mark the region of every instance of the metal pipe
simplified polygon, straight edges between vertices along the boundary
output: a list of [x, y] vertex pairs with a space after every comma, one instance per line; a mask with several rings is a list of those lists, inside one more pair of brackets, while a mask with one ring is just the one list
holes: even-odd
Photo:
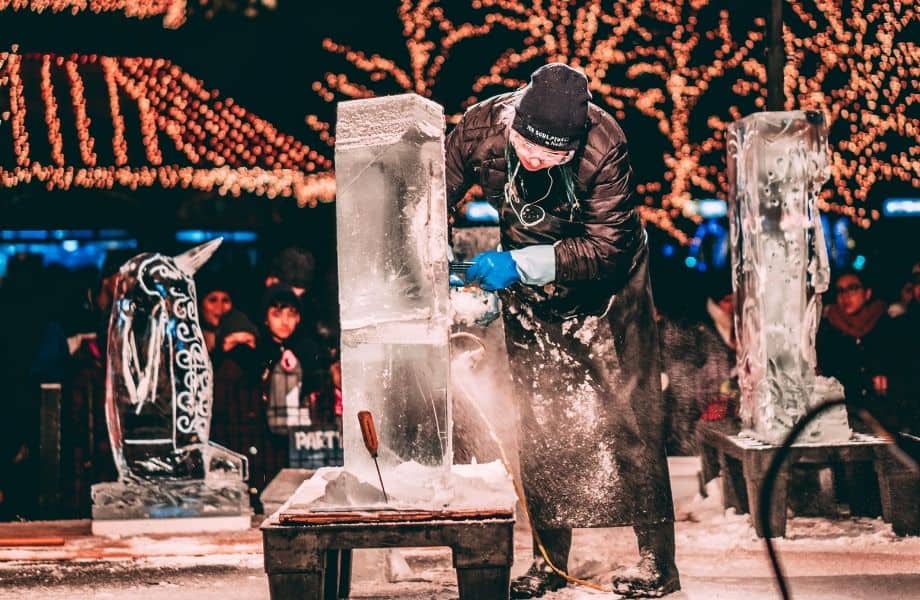
[[784, 70], [785, 56], [783, 42], [783, 5], [786, 0], [769, 0], [770, 4], [767, 21], [766, 52], [767, 74], [767, 111], [780, 111], [785, 109], [784, 80]]

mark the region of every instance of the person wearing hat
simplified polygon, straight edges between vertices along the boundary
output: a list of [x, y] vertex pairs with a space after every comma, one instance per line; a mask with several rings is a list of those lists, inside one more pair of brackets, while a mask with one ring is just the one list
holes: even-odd
[[312, 286], [315, 269], [315, 260], [311, 252], [298, 247], [292, 246], [283, 249], [272, 262], [265, 280], [265, 288], [275, 284], [282, 283], [290, 286], [299, 298]]
[[613, 590], [628, 597], [656, 597], [681, 589], [674, 557], [673, 509], [664, 444], [665, 412], [661, 397], [657, 334], [648, 275], [648, 241], [637, 213], [626, 137], [615, 119], [590, 101], [587, 77], [569, 66], [555, 62], [536, 69], [525, 88], [493, 97], [470, 107], [446, 139], [446, 178], [449, 213], [453, 217], [474, 184], [499, 212], [501, 248], [475, 256], [465, 278], [500, 294], [513, 387], [521, 422], [521, 473], [529, 512], [535, 532], [534, 561], [527, 573], [512, 582], [511, 598], [534, 598], [565, 586], [567, 581], [546, 563], [540, 544], [555, 567], [566, 570], [572, 528], [634, 526], [641, 556], [639, 567], [614, 574]]

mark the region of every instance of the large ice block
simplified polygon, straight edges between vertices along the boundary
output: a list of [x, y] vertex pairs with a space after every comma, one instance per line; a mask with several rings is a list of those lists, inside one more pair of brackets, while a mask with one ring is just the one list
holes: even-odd
[[373, 461], [364, 446], [356, 414], [362, 410], [369, 410], [375, 418], [380, 445], [379, 458], [384, 484], [399, 464], [411, 461], [448, 471], [452, 461], [449, 383], [447, 222], [444, 165], [444, 114], [441, 106], [414, 94], [341, 102], [338, 107], [335, 155], [337, 198], [337, 234], [342, 344], [345, 470], [376, 479]]
[[[811, 405], [840, 390], [839, 386], [815, 379], [815, 335], [821, 312], [820, 294], [828, 288], [830, 271], [816, 203], [819, 190], [829, 177], [827, 129], [821, 112], [790, 111], [756, 113], [730, 125], [728, 143], [729, 211], [736, 331], [739, 342], [738, 360], [742, 421], [758, 438], [777, 444]], [[808, 430], [808, 442], [844, 441], [850, 437], [845, 411], [841, 406]]]

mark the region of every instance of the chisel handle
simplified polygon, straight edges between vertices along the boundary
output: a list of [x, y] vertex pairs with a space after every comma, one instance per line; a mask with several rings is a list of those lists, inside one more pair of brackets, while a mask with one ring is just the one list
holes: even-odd
[[369, 411], [360, 411], [357, 415], [364, 443], [371, 456], [376, 459], [378, 455], [378, 450], [379, 444], [377, 434], [372, 415]]

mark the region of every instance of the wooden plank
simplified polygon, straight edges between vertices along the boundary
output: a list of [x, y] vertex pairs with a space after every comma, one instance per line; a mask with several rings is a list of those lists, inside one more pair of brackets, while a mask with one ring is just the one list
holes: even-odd
[[74, 520], [36, 521], [0, 523], [0, 537], [8, 538], [29, 537], [74, 537], [91, 535], [91, 520], [87, 519]]
[[16, 537], [14, 538], [0, 538], [0, 547], [27, 547], [50, 546], [62, 546], [66, 543], [63, 537]]
[[513, 511], [505, 509], [471, 509], [469, 510], [435, 511], [379, 511], [321, 512], [293, 511], [280, 513], [278, 521], [282, 524], [293, 524], [316, 525], [364, 523], [368, 524], [383, 523], [412, 523], [432, 521], [460, 521], [485, 519], [508, 518], [513, 517]]

